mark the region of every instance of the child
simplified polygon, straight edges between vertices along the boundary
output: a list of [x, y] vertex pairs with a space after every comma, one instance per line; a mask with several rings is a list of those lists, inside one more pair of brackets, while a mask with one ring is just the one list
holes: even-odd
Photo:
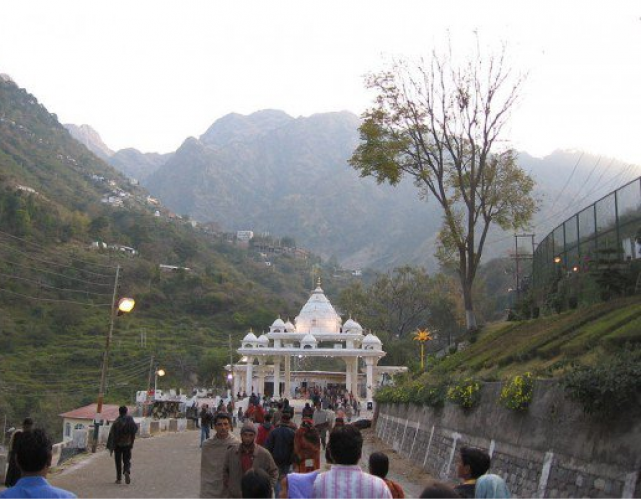
[[487, 472], [490, 466], [490, 458], [487, 452], [478, 448], [466, 447], [462, 447], [457, 462], [457, 474], [463, 481], [463, 483], [455, 487], [456, 492], [463, 498], [475, 498], [476, 482], [478, 478]]
[[386, 478], [389, 470], [389, 460], [387, 455], [381, 452], [375, 452], [370, 455], [369, 460], [369, 473], [384, 480], [388, 487], [392, 495], [392, 498], [405, 498], [404, 492], [402, 486], [394, 481]]

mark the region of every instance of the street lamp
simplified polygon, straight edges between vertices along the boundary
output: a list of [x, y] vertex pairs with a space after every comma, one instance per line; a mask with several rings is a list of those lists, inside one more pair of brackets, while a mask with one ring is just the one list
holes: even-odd
[[120, 266], [118, 265], [116, 269], [116, 273], [111, 308], [110, 323], [106, 339], [105, 348], [103, 355], [103, 359], [96, 413], [94, 421], [94, 437], [92, 445], [92, 453], [96, 452], [100, 424], [102, 420], [102, 411], [106, 381], [111, 340], [113, 335], [114, 325], [116, 317], [132, 311], [135, 305], [134, 299], [130, 298], [122, 298], [116, 302], [116, 297], [119, 280]]
[[155, 373], [154, 388], [154, 400], [157, 400], [157, 387], [158, 377], [162, 377], [166, 374], [165, 370], [161, 368], [162, 369], [156, 369]]

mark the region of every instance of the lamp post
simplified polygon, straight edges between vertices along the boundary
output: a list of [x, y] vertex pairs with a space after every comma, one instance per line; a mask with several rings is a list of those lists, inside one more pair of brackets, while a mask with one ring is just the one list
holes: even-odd
[[120, 266], [118, 265], [116, 269], [116, 273], [112, 301], [110, 317], [110, 322], [103, 354], [103, 359], [99, 391], [98, 396], [96, 413], [94, 421], [94, 437], [92, 445], [92, 453], [96, 452], [99, 430], [102, 419], [102, 411], [108, 366], [109, 355], [111, 340], [113, 335], [114, 325], [116, 317], [124, 313], [132, 312], [136, 302], [130, 298], [122, 298], [116, 303], [116, 298], [119, 280]]
[[154, 402], [157, 398], [157, 387], [158, 377], [164, 377], [166, 373], [164, 369], [159, 369], [157, 368], [155, 372], [154, 387]]

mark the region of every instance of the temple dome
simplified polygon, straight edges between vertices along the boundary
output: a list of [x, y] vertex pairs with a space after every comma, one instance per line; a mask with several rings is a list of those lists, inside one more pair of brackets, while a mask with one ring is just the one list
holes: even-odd
[[303, 348], [316, 347], [317, 345], [317, 341], [315, 337], [310, 333], [309, 333], [304, 336], [304, 337], [301, 342], [301, 347]]
[[243, 342], [255, 342], [258, 340], [254, 333], [250, 331], [246, 335], [243, 339]]
[[271, 325], [270, 330], [271, 332], [277, 331], [281, 332], [284, 331], [286, 326], [282, 319], [279, 316], [279, 318], [275, 320], [273, 324]]
[[296, 331], [300, 333], [339, 333], [342, 321], [340, 317], [336, 312], [329, 300], [328, 300], [320, 286], [318, 286], [312, 293], [309, 299], [295, 319]]
[[343, 332], [346, 333], [362, 333], [362, 329], [361, 325], [357, 322], [350, 318], [343, 325]]
[[255, 347], [258, 341], [258, 340], [254, 333], [250, 331], [251, 332], [247, 333], [242, 342], [242, 346], [246, 348], [251, 348]]
[[378, 350], [382, 348], [382, 343], [380, 339], [376, 336], [370, 333], [363, 339], [362, 344], [362, 349]]
[[258, 344], [262, 347], [266, 347], [269, 345], [269, 341], [268, 337], [264, 334], [262, 334], [257, 340]]
[[288, 320], [285, 324], [285, 330], [288, 332], [295, 332], [296, 330], [296, 328], [292, 322]]

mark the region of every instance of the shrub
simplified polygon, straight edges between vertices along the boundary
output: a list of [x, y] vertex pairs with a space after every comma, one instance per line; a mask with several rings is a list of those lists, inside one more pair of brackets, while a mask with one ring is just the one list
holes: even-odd
[[531, 372], [526, 372], [525, 374], [516, 376], [506, 383], [502, 389], [500, 399], [502, 405], [509, 409], [517, 411], [526, 411], [532, 401], [533, 389], [533, 378]]
[[414, 382], [401, 386], [380, 388], [376, 393], [374, 398], [377, 403], [382, 403], [399, 404], [410, 403], [438, 408], [444, 405], [446, 389], [444, 385], [430, 386], [424, 384], [420, 382]]
[[586, 413], [604, 417], [609, 417], [629, 412], [634, 406], [638, 406], [640, 389], [639, 384], [641, 377], [641, 353], [630, 350], [595, 367], [579, 366], [567, 374], [562, 381], [567, 396], [581, 405]]
[[472, 408], [478, 404], [480, 400], [480, 383], [476, 380], [471, 378], [467, 378], [448, 388], [447, 395], [448, 400], [458, 405], [464, 409], [468, 409]]

